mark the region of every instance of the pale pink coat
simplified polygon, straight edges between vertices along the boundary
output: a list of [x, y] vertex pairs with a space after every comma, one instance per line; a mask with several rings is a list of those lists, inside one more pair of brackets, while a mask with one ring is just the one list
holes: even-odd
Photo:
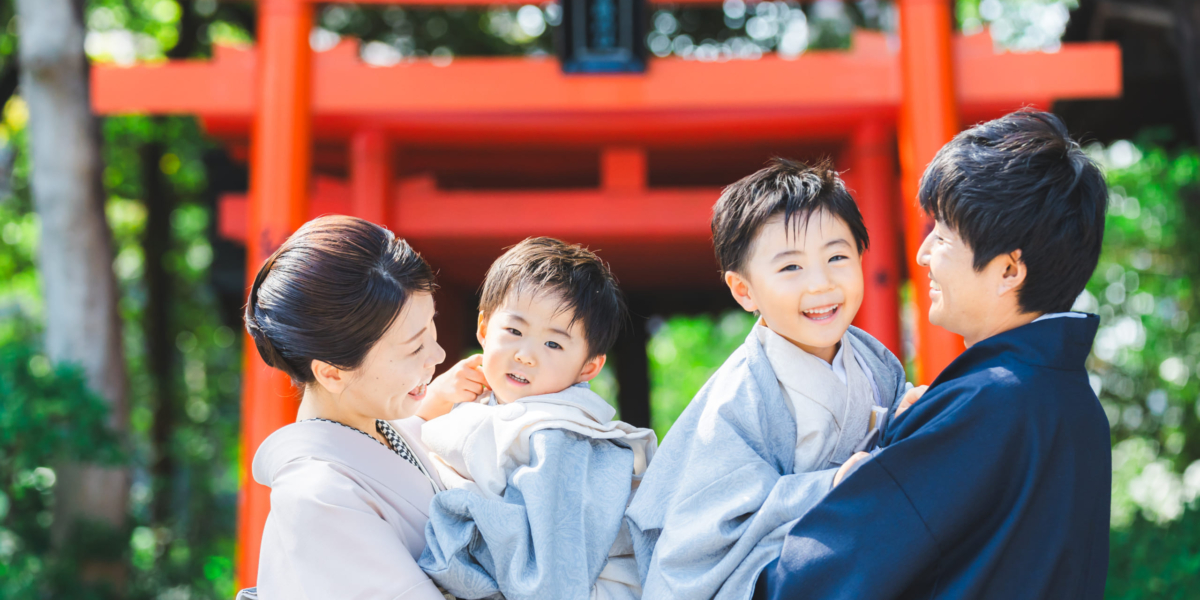
[[[443, 595], [415, 563], [426, 545], [424, 532], [434, 485], [418, 469], [370, 437], [340, 425], [321, 421], [307, 421], [288, 425], [273, 433], [259, 448], [252, 463], [254, 480], [271, 488], [271, 508], [263, 534], [257, 585], [259, 600], [394, 600], [443, 600]], [[436, 472], [428, 466], [427, 451], [420, 441], [420, 417], [391, 422], [436, 479]]]

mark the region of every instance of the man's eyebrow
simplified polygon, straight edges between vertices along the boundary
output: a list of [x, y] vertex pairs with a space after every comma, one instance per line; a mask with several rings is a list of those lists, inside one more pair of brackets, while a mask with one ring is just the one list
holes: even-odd
[[418, 339], [422, 335], [424, 334], [428, 326], [424, 327], [411, 338], [403, 342], [403, 344], [408, 344]]

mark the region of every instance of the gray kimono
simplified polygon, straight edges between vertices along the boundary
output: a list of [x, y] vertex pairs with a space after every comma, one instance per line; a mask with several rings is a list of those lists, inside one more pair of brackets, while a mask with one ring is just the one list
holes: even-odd
[[[643, 585], [643, 599], [652, 600], [671, 598], [744, 600], [750, 597], [759, 572], [779, 555], [784, 537], [794, 522], [821, 500], [831, 487], [835, 469], [795, 474], [793, 466], [797, 428], [776, 376], [755, 333], [751, 332], [742, 346], [734, 352], [702, 388], [665, 437], [626, 513]], [[853, 349], [868, 367], [888, 410], [893, 412], [906, 388], [903, 367], [890, 351], [864, 331], [851, 326], [849, 336]]]

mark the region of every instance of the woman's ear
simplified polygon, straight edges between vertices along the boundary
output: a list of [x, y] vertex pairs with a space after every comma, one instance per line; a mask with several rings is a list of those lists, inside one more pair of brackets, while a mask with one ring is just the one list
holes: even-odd
[[1001, 296], [1011, 291], [1020, 289], [1027, 275], [1027, 268], [1021, 257], [1021, 250], [1016, 250], [1008, 254], [1000, 255], [997, 259], [1002, 261], [1003, 270], [997, 292]]
[[748, 312], [754, 312], [758, 310], [757, 305], [751, 295], [752, 291], [748, 282], [742, 275], [733, 271], [725, 271], [725, 281], [734, 299], [742, 308]]
[[314, 359], [311, 363], [311, 368], [316, 382], [332, 394], [340, 394], [346, 387], [349, 382], [348, 372], [331, 365], [323, 361]]
[[597, 376], [601, 371], [606, 361], [606, 355], [602, 354], [588, 360], [583, 366], [576, 383], [588, 382]]
[[487, 318], [483, 312], [481, 311], [478, 316], [477, 321], [477, 329], [476, 336], [481, 348], [485, 347], [485, 341], [487, 326]]

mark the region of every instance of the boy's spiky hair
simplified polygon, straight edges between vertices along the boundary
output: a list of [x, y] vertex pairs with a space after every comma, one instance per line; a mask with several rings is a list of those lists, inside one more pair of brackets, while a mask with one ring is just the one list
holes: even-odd
[[609, 268], [597, 255], [582, 246], [569, 244], [549, 237], [528, 238], [509, 249], [491, 265], [483, 283], [479, 310], [486, 320], [513, 294], [549, 292], [557, 294], [562, 298], [561, 310], [571, 310], [572, 323], [581, 322], [590, 357], [606, 354], [615, 342], [627, 318], [625, 301]]
[[811, 166], [782, 158], [774, 158], [762, 169], [726, 187], [714, 207], [711, 225], [715, 254], [722, 272], [741, 272], [753, 250], [753, 243], [764, 224], [776, 215], [783, 214], [785, 226], [802, 227], [810, 215], [822, 210], [842, 220], [849, 228], [860, 254], [869, 247], [869, 237], [860, 212], [840, 177], [826, 159]]

